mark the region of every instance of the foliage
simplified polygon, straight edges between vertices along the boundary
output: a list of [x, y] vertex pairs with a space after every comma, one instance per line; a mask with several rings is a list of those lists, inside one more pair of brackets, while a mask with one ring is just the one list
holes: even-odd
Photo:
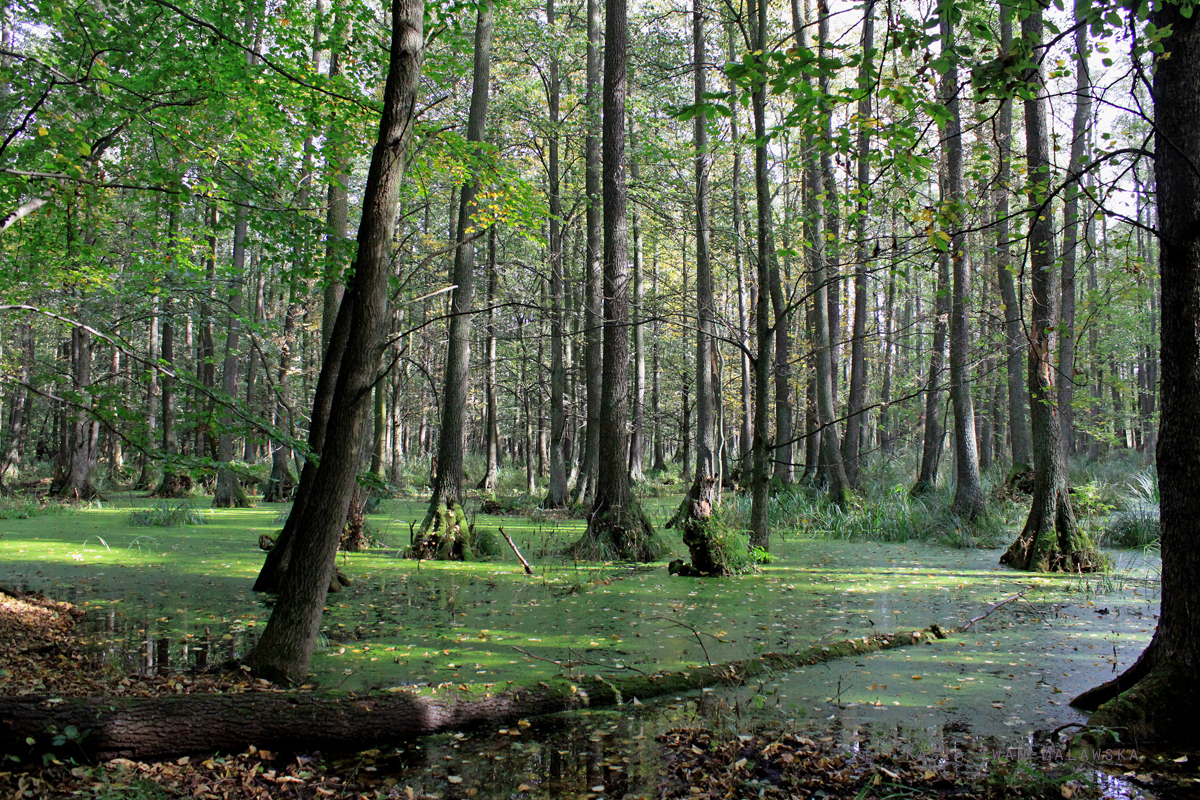
[[187, 500], [173, 502], [164, 500], [147, 509], [135, 509], [130, 512], [127, 522], [130, 527], [171, 527], [183, 525], [203, 525], [208, 523], [206, 515]]
[[1133, 476], [1127, 484], [1121, 500], [1121, 508], [1106, 519], [1103, 531], [1102, 541], [1111, 546], [1125, 548], [1145, 548], [1158, 543], [1160, 531], [1159, 495], [1156, 472], [1146, 471]]

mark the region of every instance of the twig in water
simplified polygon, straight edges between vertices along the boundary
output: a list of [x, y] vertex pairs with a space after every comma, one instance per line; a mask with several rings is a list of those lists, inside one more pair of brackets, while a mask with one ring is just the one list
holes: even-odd
[[985, 613], [969, 620], [960, 630], [960, 632], [966, 632], [975, 622], [980, 621], [986, 618], [999, 608], [1013, 601], [1022, 597], [1029, 591], [1035, 587], [1032, 585], [1020, 592], [1000, 602], [995, 604]]
[[527, 575], [535, 575], [534, 571], [518, 549], [515, 543], [509, 535], [504, 530], [502, 526], [499, 529], [500, 534], [508, 543], [522, 565]]
[[[700, 633], [697, 629], [683, 622], [664, 616], [656, 616], [649, 619], [664, 620], [676, 626], [683, 627], [692, 632], [703, 651], [707, 662], [710, 667], [714, 665], [701, 638]], [[715, 639], [719, 638], [710, 634], [706, 634]]]

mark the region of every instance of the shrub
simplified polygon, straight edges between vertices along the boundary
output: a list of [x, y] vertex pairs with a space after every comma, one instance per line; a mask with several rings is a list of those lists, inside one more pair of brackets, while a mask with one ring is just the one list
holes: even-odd
[[135, 509], [131, 511], [127, 523], [132, 527], [170, 527], [182, 525], [201, 525], [206, 524], [207, 520], [203, 513], [192, 505], [190, 501], [184, 500], [173, 503], [166, 501], [161, 501], [148, 509]]

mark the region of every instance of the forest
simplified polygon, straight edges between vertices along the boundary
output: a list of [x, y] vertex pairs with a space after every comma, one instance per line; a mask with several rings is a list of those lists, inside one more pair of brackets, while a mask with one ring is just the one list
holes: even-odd
[[[926, 542], [1025, 574], [1014, 595], [964, 625], [923, 618], [912, 629], [870, 625], [863, 652], [932, 643], [1067, 586], [1114, 585], [1134, 544], [1154, 563], [1155, 622], [1120, 671], [1092, 674], [1072, 701], [1090, 713], [1094, 739], [1195, 744], [1200, 632], [1186, 610], [1196, 598], [1199, 433], [1188, 424], [1200, 405], [1200, 253], [1194, 221], [1200, 210], [1200, 48], [1191, 0], [1137, 3], [946, 0], [908, 2], [526, 0], [287, 0], [35, 1], [7, 3], [0, 17], [0, 486], [5, 517], [61, 519], [52, 537], [91, 514], [232, 526], [230, 558], [266, 605], [265, 624], [229, 654], [262, 683], [299, 688], [329, 656], [335, 596], [376, 574], [375, 556], [415, 575], [508, 559], [528, 573], [589, 569], [593, 588], [650, 563], [680, 582], [772, 581], [805, 561], [797, 541]], [[542, 682], [546, 692], [453, 702], [400, 692], [366, 724], [351, 705], [326, 697], [329, 731], [279, 721], [300, 742], [366, 745], [340, 728], [426, 733], [574, 708], [577, 686]], [[222, 731], [247, 703], [284, 718], [269, 694], [218, 705], [228, 686], [205, 701], [212, 721], [182, 753], [278, 741]], [[10, 742], [91, 717], [86, 697], [49, 715], [0, 701]], [[625, 674], [587, 688], [600, 704], [654, 693]], [[41, 588], [23, 550], [6, 550], [5, 582]], [[96, 735], [83, 751], [155, 754], [153, 744]], [[829, 660], [823, 636], [787, 657]], [[153, 704], [121, 713], [146, 715], [145, 738], [167, 711]], [[120, 538], [130, 555], [169, 539]], [[725, 654], [738, 672], [767, 657]], [[39, 538], [3, 529], [15, 549]], [[685, 624], [714, 668], [695, 620]]]

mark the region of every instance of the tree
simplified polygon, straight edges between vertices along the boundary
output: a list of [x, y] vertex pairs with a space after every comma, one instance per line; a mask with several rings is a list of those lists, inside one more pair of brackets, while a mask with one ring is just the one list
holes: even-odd
[[969, 522], [984, 513], [984, 506], [969, 369], [970, 331], [967, 305], [970, 292], [970, 267], [966, 229], [968, 216], [963, 181], [963, 152], [957, 64], [953, 54], [955, 45], [954, 15], [959, 11], [947, 0], [941, 10], [942, 51], [950, 61], [942, 77], [942, 101], [948, 113], [943, 139], [946, 175], [943, 211], [952, 226], [947, 246], [952, 270], [952, 293], [950, 323], [950, 390], [954, 413], [954, 433], [956, 484], [952, 512]]
[[605, 20], [602, 151], [604, 257], [603, 316], [603, 378], [599, 423], [599, 457], [594, 504], [585, 536], [569, 548], [570, 554], [638, 561], [653, 561], [662, 554], [665, 548], [632, 492], [627, 465], [628, 450], [626, 429], [628, 394], [629, 307], [627, 216], [627, 190], [625, 174], [625, 116], [628, 24], [626, 0], [607, 0]]
[[[452, 290], [443, 389], [442, 412], [437, 458], [437, 467], [426, 517], [421, 527], [423, 534], [430, 532], [439, 515], [439, 507], [462, 502], [463, 462], [466, 429], [465, 422], [470, 360], [470, 334], [474, 293], [474, 274], [475, 240], [478, 234], [477, 201], [483, 177], [476, 174], [464, 182], [461, 191], [451, 283], [456, 287]], [[490, 84], [491, 46], [493, 27], [493, 4], [487, 0], [478, 9], [475, 34], [473, 79], [466, 140], [477, 145], [476, 157], [482, 156], [482, 149], [477, 146], [483, 142]]]
[[[997, 115], [996, 142], [998, 157], [995, 209], [996, 267], [1004, 315], [1006, 387], [1008, 402], [1009, 434], [1013, 469], [1028, 469], [1032, 459], [1029, 427], [1026, 416], [1026, 391], [1021, 372], [1021, 356], [1024, 351], [1023, 313], [1014, 278], [1010, 238], [1010, 209], [1012, 157], [1012, 96], [1006, 92], [1001, 97]], [[1012, 6], [1005, 0], [999, 0], [1000, 46], [1002, 53], [1012, 52]]]
[[1194, 744], [1200, 735], [1195, 721], [1200, 713], [1200, 690], [1193, 679], [1200, 667], [1200, 617], [1193, 612], [1200, 600], [1200, 584], [1194, 579], [1200, 569], [1200, 550], [1195, 533], [1195, 522], [1200, 516], [1200, 494], [1195, 490], [1200, 474], [1200, 430], [1193, 424], [1200, 402], [1200, 232], [1193, 223], [1200, 211], [1200, 178], [1193, 166], [1200, 160], [1200, 129], [1194, 123], [1200, 108], [1200, 25], [1183, 4], [1163, 3], [1151, 11], [1150, 20], [1160, 31], [1171, 31], [1162, 41], [1154, 72], [1155, 154], [1154, 166], [1158, 204], [1161, 287], [1161, 378], [1162, 416], [1157, 448], [1161, 517], [1162, 586], [1161, 613], [1153, 638], [1137, 662], [1117, 678], [1076, 698], [1072, 704], [1085, 709], [1100, 708], [1089, 720], [1092, 725], [1125, 731], [1122, 741], [1169, 741]]
[[391, 0], [392, 29], [388, 75], [383, 97], [384, 105], [363, 197], [363, 209], [352, 281], [343, 300], [319, 379], [333, 385], [326, 422], [318, 428], [320, 464], [302, 475], [301, 497], [294, 503], [289, 523], [296, 517], [289, 564], [280, 581], [280, 593], [263, 635], [246, 658], [255, 674], [281, 683], [300, 682], [307, 673], [316, 643], [328, 586], [334, 572], [334, 559], [356, 483], [362, 439], [370, 406], [370, 390], [375, 381], [390, 318], [387, 312], [392, 243], [398, 197], [413, 133], [415, 108], [423, 51], [424, 0]]
[[[692, 484], [672, 522], [678, 525], [690, 554], [692, 568], [703, 575], [724, 575], [729, 569], [715, 541], [713, 519], [718, 493], [715, 452], [713, 372], [715, 329], [712, 269], [710, 255], [710, 157], [708, 144], [707, 115], [698, 112], [693, 119], [696, 239], [696, 389], [695, 466]], [[692, 11], [693, 23], [693, 50], [694, 102], [698, 105], [704, 102], [706, 86], [704, 11], [695, 0]]]
[[[1060, 409], [1056, 408], [1053, 390], [1052, 342], [1056, 324], [1052, 274], [1056, 253], [1049, 189], [1050, 182], [1049, 133], [1046, 117], [1046, 92], [1042, 69], [1035, 49], [1025, 76], [1027, 93], [1024, 103], [1028, 169], [1030, 292], [1032, 312], [1028, 331], [1029, 347], [1027, 380], [1029, 390], [1034, 464], [1034, 490], [1031, 508], [1023, 530], [1001, 558], [1001, 563], [1029, 571], [1092, 571], [1102, 567], [1103, 559], [1077, 524], [1068, 493], [1068, 466], [1063, 446]], [[1022, 22], [1022, 36], [1034, 49], [1041, 45], [1043, 27], [1041, 6], [1037, 4]]]

